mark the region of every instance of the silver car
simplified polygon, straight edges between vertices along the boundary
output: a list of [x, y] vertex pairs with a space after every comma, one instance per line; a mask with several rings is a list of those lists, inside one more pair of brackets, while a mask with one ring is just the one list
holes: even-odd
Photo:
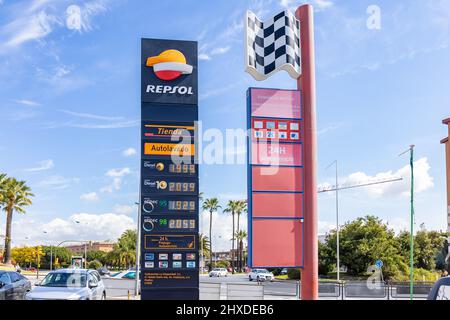
[[25, 299], [28, 300], [106, 300], [106, 290], [103, 282], [99, 274], [96, 270], [76, 269], [59, 269], [51, 272], [26, 295]]

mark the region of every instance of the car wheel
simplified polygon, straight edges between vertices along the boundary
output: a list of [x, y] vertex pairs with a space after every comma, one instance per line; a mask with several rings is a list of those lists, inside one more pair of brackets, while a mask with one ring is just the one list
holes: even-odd
[[254, 280], [250, 277], [252, 276], [249, 276], [249, 281], [253, 281]]
[[101, 300], [106, 300], [106, 292], [103, 292]]

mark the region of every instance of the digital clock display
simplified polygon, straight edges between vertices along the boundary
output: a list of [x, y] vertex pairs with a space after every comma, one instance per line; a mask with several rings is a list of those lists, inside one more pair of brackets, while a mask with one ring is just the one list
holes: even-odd
[[194, 201], [169, 201], [168, 204], [169, 210], [174, 211], [195, 211], [196, 209], [196, 202]]

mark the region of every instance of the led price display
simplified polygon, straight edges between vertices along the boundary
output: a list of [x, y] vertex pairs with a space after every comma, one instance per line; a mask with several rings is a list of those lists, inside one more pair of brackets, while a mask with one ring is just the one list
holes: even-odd
[[156, 193], [167, 194], [175, 194], [196, 195], [198, 194], [197, 179], [195, 178], [168, 177], [152, 177], [143, 179], [143, 183], [142, 190], [143, 194], [152, 194]]

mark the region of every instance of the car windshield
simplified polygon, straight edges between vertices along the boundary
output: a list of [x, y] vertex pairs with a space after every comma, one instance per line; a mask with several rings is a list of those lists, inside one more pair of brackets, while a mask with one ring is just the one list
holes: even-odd
[[269, 273], [269, 271], [265, 269], [261, 269], [257, 270], [257, 273]]
[[44, 279], [39, 286], [48, 287], [76, 287], [78, 288], [86, 286], [87, 277], [85, 273], [64, 273], [58, 272], [60, 273], [49, 273]]
[[215, 268], [211, 271], [221, 271], [221, 269], [217, 268]]

